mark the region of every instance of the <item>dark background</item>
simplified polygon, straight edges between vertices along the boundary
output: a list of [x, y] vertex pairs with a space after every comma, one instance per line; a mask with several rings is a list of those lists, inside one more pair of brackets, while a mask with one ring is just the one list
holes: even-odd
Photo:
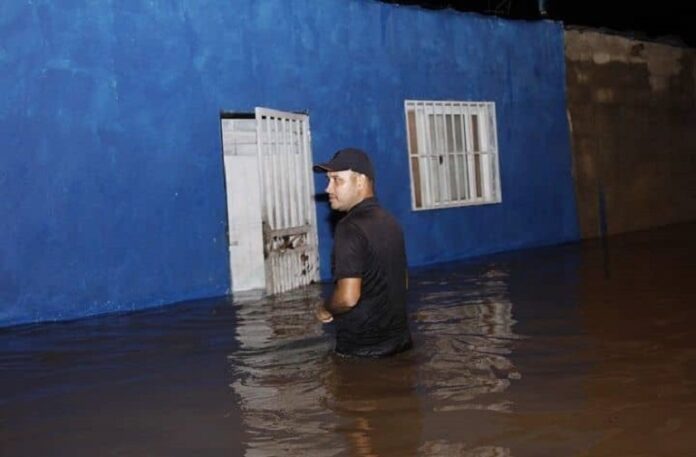
[[605, 29], [630, 35], [638, 39], [654, 40], [696, 48], [696, 3], [685, 0], [665, 0], [658, 2], [628, 2], [605, 0], [595, 0], [573, 1], [567, 0], [438, 0], [380, 0], [386, 3], [409, 5], [418, 5], [425, 8], [434, 9], [450, 8], [455, 10], [494, 15], [511, 19], [529, 20], [548, 19], [561, 21], [567, 26], [587, 26]]

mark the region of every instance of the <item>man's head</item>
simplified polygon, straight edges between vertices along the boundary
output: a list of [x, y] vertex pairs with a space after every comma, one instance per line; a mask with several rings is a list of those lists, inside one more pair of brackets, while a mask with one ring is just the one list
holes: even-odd
[[314, 172], [325, 172], [329, 181], [326, 189], [332, 209], [339, 211], [348, 211], [363, 200], [374, 195], [374, 171], [369, 158], [366, 153], [358, 149], [350, 148], [339, 150], [330, 161], [313, 166]]

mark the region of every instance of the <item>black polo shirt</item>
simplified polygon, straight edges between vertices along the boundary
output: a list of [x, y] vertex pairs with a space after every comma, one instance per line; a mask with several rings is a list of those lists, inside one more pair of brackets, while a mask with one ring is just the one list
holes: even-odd
[[402, 351], [411, 347], [411, 340], [405, 307], [407, 282], [406, 274], [407, 270], [405, 247], [403, 233], [396, 219], [379, 205], [376, 198], [367, 198], [351, 209], [336, 225], [333, 258], [333, 270], [335, 280], [346, 278], [361, 278], [361, 295], [359, 301], [350, 311], [335, 316], [336, 332], [336, 352], [343, 354], [370, 357], [381, 357]]

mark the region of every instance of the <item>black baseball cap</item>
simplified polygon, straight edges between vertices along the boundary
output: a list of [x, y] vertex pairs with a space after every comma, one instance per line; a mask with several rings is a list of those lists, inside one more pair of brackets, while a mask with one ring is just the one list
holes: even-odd
[[375, 179], [373, 166], [367, 154], [363, 150], [352, 148], [340, 149], [335, 153], [332, 159], [327, 162], [318, 164], [313, 166], [313, 172], [327, 172], [351, 170], [365, 175], [373, 181]]

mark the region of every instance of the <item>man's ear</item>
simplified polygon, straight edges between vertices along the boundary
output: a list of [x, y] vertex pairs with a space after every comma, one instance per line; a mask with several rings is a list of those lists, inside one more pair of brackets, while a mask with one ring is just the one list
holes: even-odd
[[359, 186], [361, 189], [365, 189], [368, 185], [368, 179], [366, 175], [362, 174], [357, 174], [358, 182]]

